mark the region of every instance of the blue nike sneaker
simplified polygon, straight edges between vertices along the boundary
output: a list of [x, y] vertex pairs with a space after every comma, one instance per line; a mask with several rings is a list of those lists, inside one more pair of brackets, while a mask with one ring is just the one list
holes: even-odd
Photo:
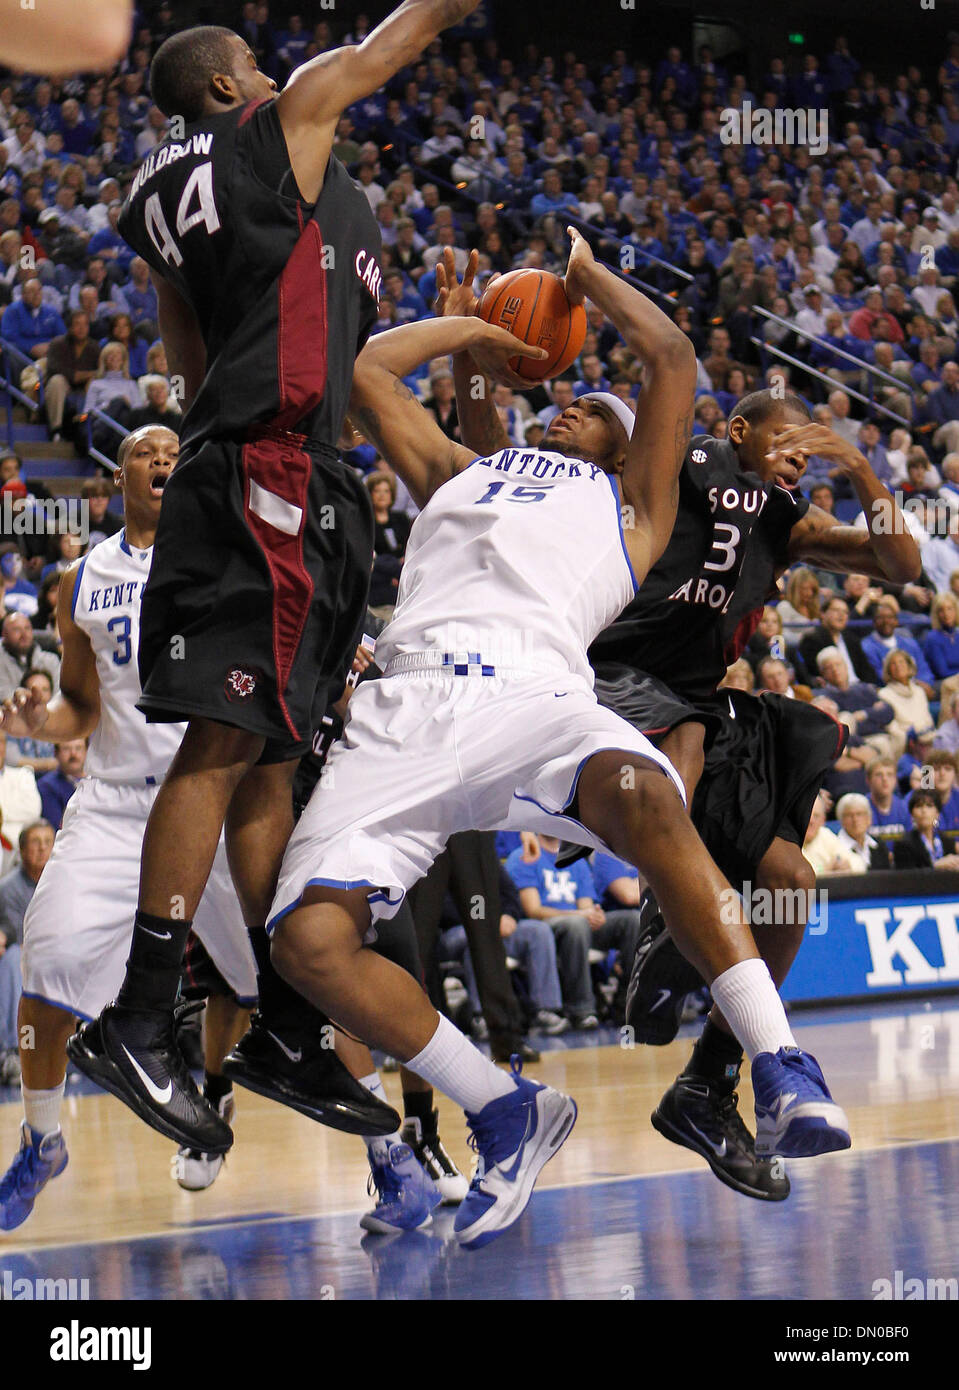
[[0, 1230], [9, 1231], [19, 1227], [30, 1215], [37, 1197], [48, 1181], [60, 1175], [68, 1164], [68, 1153], [60, 1128], [46, 1136], [41, 1136], [23, 1121], [21, 1147], [9, 1168], [0, 1181]]
[[479, 1114], [465, 1113], [471, 1132], [470, 1144], [478, 1153], [477, 1167], [468, 1191], [455, 1216], [454, 1230], [463, 1248], [477, 1249], [491, 1241], [513, 1224], [527, 1207], [539, 1170], [556, 1154], [572, 1130], [578, 1111], [573, 1099], [543, 1084], [523, 1079], [517, 1057], [512, 1058], [515, 1091], [488, 1103]]
[[776, 1054], [760, 1053], [751, 1064], [757, 1122], [755, 1150], [761, 1156], [807, 1157], [849, 1148], [851, 1144], [848, 1119], [840, 1106], [833, 1101], [822, 1072], [815, 1058], [798, 1048], [781, 1048]]
[[369, 1151], [371, 1170], [370, 1191], [375, 1187], [377, 1198], [376, 1207], [361, 1218], [360, 1225], [368, 1231], [383, 1234], [417, 1230], [428, 1222], [434, 1208], [441, 1203], [441, 1194], [408, 1145], [394, 1142]]

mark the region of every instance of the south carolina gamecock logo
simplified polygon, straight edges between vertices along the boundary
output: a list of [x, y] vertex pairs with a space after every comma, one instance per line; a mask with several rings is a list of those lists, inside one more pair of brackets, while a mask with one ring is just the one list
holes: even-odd
[[225, 693], [229, 701], [249, 699], [254, 693], [256, 686], [256, 678], [253, 674], [234, 667], [228, 673], [225, 683]]

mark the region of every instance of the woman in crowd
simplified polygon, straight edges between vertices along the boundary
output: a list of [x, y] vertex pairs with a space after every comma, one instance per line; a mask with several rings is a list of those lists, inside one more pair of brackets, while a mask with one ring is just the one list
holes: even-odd
[[378, 617], [389, 617], [382, 611], [395, 605], [398, 585], [411, 525], [409, 517], [403, 512], [394, 510], [396, 499], [396, 485], [391, 475], [385, 472], [375, 472], [365, 480], [373, 507], [375, 526], [374, 557], [369, 603]]
[[908, 802], [913, 828], [893, 844], [894, 867], [911, 869], [932, 867], [936, 869], [959, 870], [959, 855], [955, 851], [955, 837], [938, 835], [937, 828], [940, 812], [940, 800], [936, 791], [919, 788], [910, 795]]
[[796, 645], [805, 636], [814, 630], [820, 619], [820, 583], [812, 570], [803, 565], [792, 572], [787, 585], [786, 598], [777, 604], [782, 631], [790, 644]]
[[895, 756], [900, 757], [905, 750], [911, 731], [919, 736], [934, 729], [934, 724], [927, 696], [916, 680], [916, 662], [907, 652], [896, 650], [889, 653], [883, 664], [882, 675], [884, 684], [879, 691], [879, 697], [894, 709], [894, 718], [884, 731], [892, 740]]
[[937, 681], [941, 683], [940, 724], [950, 717], [951, 698], [959, 689], [959, 633], [956, 626], [959, 621], [959, 603], [953, 591], [939, 593], [933, 601], [931, 609], [932, 630], [926, 636], [923, 647], [930, 668]]
[[100, 351], [97, 372], [88, 385], [84, 401], [84, 412], [88, 413], [95, 408], [109, 412], [109, 404], [116, 399], [122, 399], [131, 409], [138, 409], [142, 403], [138, 386], [129, 374], [127, 349], [119, 341], [109, 341]]

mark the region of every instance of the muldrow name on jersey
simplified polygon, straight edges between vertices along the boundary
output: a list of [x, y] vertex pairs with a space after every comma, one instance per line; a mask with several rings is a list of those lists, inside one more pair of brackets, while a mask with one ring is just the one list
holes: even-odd
[[146, 587], [146, 581], [135, 580], [113, 585], [102, 586], [90, 590], [87, 596], [87, 612], [114, 610], [139, 602]]
[[201, 155], [209, 155], [212, 149], [213, 133], [197, 133], [184, 143], [173, 142], [161, 146], [159, 150], [150, 154], [138, 170], [130, 190], [130, 197], [135, 196], [146, 181], [169, 164], [190, 154]]

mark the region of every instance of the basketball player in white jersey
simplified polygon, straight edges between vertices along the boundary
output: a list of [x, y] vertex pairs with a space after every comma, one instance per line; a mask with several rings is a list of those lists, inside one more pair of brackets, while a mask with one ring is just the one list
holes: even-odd
[[[63, 649], [60, 692], [48, 704], [21, 688], [3, 706], [2, 727], [12, 736], [42, 736], [54, 742], [90, 737], [85, 776], [70, 801], [52, 853], [24, 919], [23, 992], [19, 1014], [24, 1115], [21, 1149], [0, 1184], [0, 1230], [11, 1230], [25, 1221], [42, 1186], [65, 1169], [68, 1154], [59, 1124], [66, 1068], [65, 1044], [78, 1018], [93, 1019], [120, 988], [129, 947], [129, 915], [136, 898], [143, 833], [151, 805], [184, 732], [185, 724], [149, 725], [135, 707], [140, 690], [136, 658], [141, 594], [149, 572], [164, 483], [177, 463], [179, 440], [169, 428], [147, 425], [121, 442], [116, 480], [124, 495], [125, 527], [64, 572], [57, 614]], [[216, 1065], [241, 1032], [258, 991], [252, 953], [222, 845], [194, 929], [239, 1002], [220, 996], [212, 1000], [207, 1020], [208, 1089], [221, 1114], [232, 1114], [232, 1092]], [[175, 1177], [189, 1190], [210, 1186], [222, 1163], [222, 1157], [181, 1150], [175, 1161]]]
[[506, 449], [484, 459], [446, 438], [399, 379], [422, 360], [483, 342], [484, 324], [450, 317], [411, 325], [376, 338], [358, 358], [350, 415], [393, 465], [424, 509], [412, 528], [394, 617], [377, 643], [384, 679], [359, 688], [352, 701], [343, 741], [330, 757], [327, 784], [306, 808], [286, 850], [270, 920], [274, 966], [293, 986], [350, 1032], [387, 1051], [464, 1107], [481, 1162], [454, 1224], [463, 1245], [480, 1246], [514, 1222], [528, 1201], [536, 1175], [569, 1132], [576, 1115], [573, 1102], [547, 1087], [497, 1071], [429, 1002], [404, 973], [365, 948], [379, 918], [389, 917], [455, 831], [523, 827], [580, 841], [635, 863], [650, 883], [684, 952], [696, 964], [753, 1061], [759, 1149], [799, 1157], [849, 1146], [848, 1124], [814, 1060], [798, 1049], [768, 970], [756, 952], [737, 897], [714, 865], [685, 812], [683, 781], [662, 753], [595, 699], [586, 651], [596, 634], [620, 613], [669, 540], [676, 514], [679, 475], [692, 423], [695, 357], [690, 341], [648, 299], [594, 260], [585, 241], [570, 229], [573, 245], [565, 285], [573, 303], [590, 297], [644, 362], [644, 382], [635, 418], [624, 403], [602, 393], [581, 398], [555, 421], [539, 450]]

